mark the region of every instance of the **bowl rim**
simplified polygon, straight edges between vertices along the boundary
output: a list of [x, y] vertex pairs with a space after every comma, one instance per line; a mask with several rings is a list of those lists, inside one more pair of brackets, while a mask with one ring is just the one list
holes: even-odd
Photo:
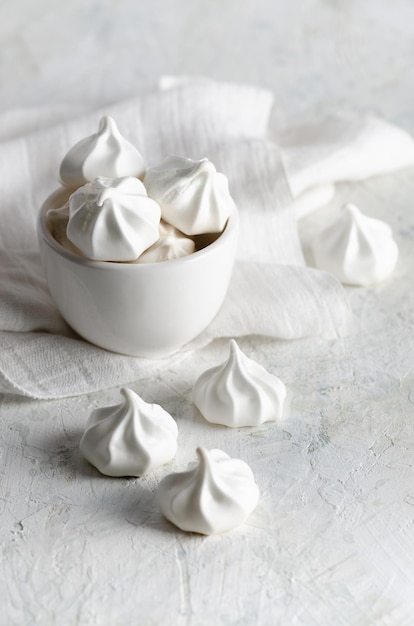
[[[229, 217], [223, 230], [214, 241], [203, 248], [185, 256], [165, 261], [157, 261], [145, 263], [106, 261], [93, 260], [79, 255], [67, 249], [54, 238], [46, 224], [46, 215], [48, 210], [59, 207], [54, 204], [58, 198], [62, 197], [62, 201], [59, 206], [63, 206], [67, 200], [63, 200], [68, 191], [65, 187], [56, 190], [46, 198], [39, 211], [37, 222], [37, 229], [38, 237], [42, 239], [47, 246], [60, 256], [72, 262], [83, 266], [116, 271], [131, 271], [138, 272], [147, 271], [151, 267], [166, 267], [178, 266], [184, 264], [194, 263], [204, 257], [214, 253], [215, 249], [224, 245], [226, 241], [237, 235], [239, 221], [237, 208], [235, 208]], [[211, 234], [215, 233], [206, 233], [206, 235]]]

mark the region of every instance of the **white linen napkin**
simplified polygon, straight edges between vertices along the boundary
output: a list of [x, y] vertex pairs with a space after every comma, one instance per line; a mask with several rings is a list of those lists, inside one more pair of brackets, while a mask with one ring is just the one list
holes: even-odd
[[360, 115], [350, 111], [334, 113], [319, 119], [274, 133], [274, 141], [281, 147], [285, 170], [295, 201], [296, 216], [300, 218], [319, 206], [328, 203], [335, 191], [334, 183], [342, 181], [358, 181], [377, 175], [390, 173], [413, 164], [413, 138], [403, 130], [371, 114]]
[[[406, 133], [379, 120], [373, 125], [359, 118], [359, 127], [350, 132], [347, 123], [332, 129], [324, 137], [324, 125], [318, 124], [318, 134], [282, 133], [279, 145], [267, 135], [273, 100], [270, 92], [253, 87], [203, 80], [179, 84], [165, 90], [148, 92], [136, 98], [64, 121], [67, 111], [63, 109], [50, 111], [54, 125], [46, 126], [46, 114], [36, 111], [32, 118], [38, 129], [30, 128], [30, 113], [23, 110], [0, 118], [0, 171], [2, 187], [0, 242], [0, 392], [25, 395], [34, 398], [55, 398], [84, 393], [123, 384], [156, 375], [216, 337], [234, 337], [251, 334], [287, 339], [318, 335], [333, 337], [341, 333], [349, 322], [350, 312], [344, 290], [334, 278], [325, 273], [306, 267], [298, 238], [295, 211], [301, 202], [305, 208], [324, 199], [333, 182], [352, 176], [358, 178], [414, 164], [414, 143]], [[60, 317], [49, 296], [40, 263], [35, 229], [38, 210], [44, 200], [57, 186], [57, 174], [62, 157], [73, 144], [96, 130], [100, 116], [113, 114], [122, 133], [141, 150], [149, 166], [171, 154], [179, 154], [193, 158], [209, 157], [228, 177], [231, 191], [240, 210], [241, 232], [238, 258], [228, 295], [221, 310], [207, 330], [173, 357], [155, 361], [113, 354], [89, 344], [75, 335]], [[371, 160], [380, 147], [389, 155], [387, 163]], [[365, 147], [364, 157], [356, 164], [362, 139]], [[13, 133], [6, 125], [13, 118]]]

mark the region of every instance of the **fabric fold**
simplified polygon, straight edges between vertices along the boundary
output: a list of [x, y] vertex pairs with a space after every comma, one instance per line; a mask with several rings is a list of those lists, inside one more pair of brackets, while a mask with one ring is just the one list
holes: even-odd
[[286, 129], [274, 134], [274, 139], [282, 151], [285, 170], [293, 197], [297, 200], [296, 215], [300, 217], [329, 202], [333, 195], [332, 183], [347, 181], [360, 181], [371, 177], [389, 173], [414, 165], [414, 142], [412, 137], [402, 129], [372, 114], [358, 114], [349, 111], [334, 113], [315, 120]]

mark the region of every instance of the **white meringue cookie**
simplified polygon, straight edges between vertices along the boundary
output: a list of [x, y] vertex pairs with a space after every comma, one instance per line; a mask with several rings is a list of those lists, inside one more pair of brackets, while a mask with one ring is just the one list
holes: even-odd
[[122, 388], [121, 393], [124, 399], [120, 405], [112, 406], [94, 410], [89, 417], [85, 431], [80, 442], [80, 450], [83, 456], [103, 474], [114, 477], [131, 476], [139, 477], [170, 461], [176, 453], [178, 430], [175, 420], [159, 405], [147, 403], [129, 388]]
[[215, 449], [208, 451], [201, 447], [196, 450], [200, 461], [196, 466], [184, 472], [170, 474], [161, 480], [156, 494], [162, 514], [170, 521], [182, 530], [207, 535], [226, 532], [242, 524], [257, 505], [259, 497], [259, 491], [252, 472], [248, 464], [241, 460], [231, 458], [223, 451]]
[[133, 261], [159, 238], [160, 208], [156, 202], [148, 197], [143, 183], [136, 178], [128, 177], [115, 179], [98, 177], [95, 181], [88, 183], [73, 193], [69, 199], [69, 219], [67, 227], [67, 237], [88, 259], [106, 261]]
[[187, 158], [176, 156], [171, 156], [158, 165], [147, 170], [144, 179], [148, 194], [160, 204], [163, 219], [174, 226], [187, 235], [194, 235], [206, 233], [221, 232], [230, 216], [235, 211], [235, 204], [230, 194], [227, 179], [224, 174], [217, 172], [215, 167], [207, 158], [197, 161]]
[[316, 266], [331, 273], [342, 283], [352, 285], [365, 286], [385, 280], [393, 271], [398, 259], [398, 248], [389, 225], [383, 221], [365, 216], [354, 204], [347, 204], [343, 208], [340, 218], [317, 236], [312, 245], [312, 249]]
[[229, 427], [257, 426], [265, 422], [279, 419], [282, 415], [284, 402], [286, 395], [286, 387], [280, 379], [270, 373], [262, 366], [243, 354], [233, 338], [230, 342], [230, 352], [227, 361], [204, 372], [195, 383], [193, 390], [194, 403], [207, 421]]
[[159, 239], [150, 247], [140, 255], [136, 261], [138, 263], [144, 263], [161, 262], [179, 258], [191, 254], [195, 251], [195, 245], [194, 241], [186, 236], [173, 226], [165, 222], [161, 221], [159, 227]]
[[105, 115], [100, 121], [97, 133], [87, 137], [78, 142], [64, 157], [60, 167], [60, 179], [64, 187], [75, 188], [92, 181], [99, 176], [114, 178], [129, 176], [142, 178], [145, 172], [145, 167], [143, 157], [135, 147], [121, 135], [113, 118]]

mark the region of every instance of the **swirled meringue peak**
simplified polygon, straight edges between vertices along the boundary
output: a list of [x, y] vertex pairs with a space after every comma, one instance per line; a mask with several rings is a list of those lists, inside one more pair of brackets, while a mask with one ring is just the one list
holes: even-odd
[[75, 188], [92, 181], [99, 176], [114, 178], [129, 176], [142, 178], [145, 172], [145, 166], [143, 157], [135, 147], [121, 135], [113, 118], [105, 115], [100, 121], [98, 131], [75, 144], [62, 160], [59, 173], [61, 182], [65, 187]]
[[125, 262], [134, 260], [159, 238], [160, 208], [156, 202], [148, 197], [143, 183], [136, 178], [128, 177], [114, 179], [99, 177], [95, 180], [81, 187], [69, 197], [69, 220], [67, 226], [67, 237], [86, 257], [93, 260]]
[[395, 268], [398, 258], [398, 246], [393, 238], [392, 231], [389, 225], [383, 221], [366, 216], [354, 204], [347, 204], [343, 208], [339, 219], [320, 233], [315, 239], [312, 246], [315, 264], [320, 269], [330, 272], [342, 283], [351, 285], [364, 286], [380, 282], [388, 278]]
[[170, 156], [159, 165], [147, 169], [144, 179], [144, 183], [150, 196], [160, 204], [162, 212], [162, 218], [187, 235], [222, 232], [228, 219], [235, 209], [235, 204], [230, 194], [227, 179], [224, 174], [217, 172], [215, 166], [207, 159], [195, 160], [177, 156]]
[[283, 382], [277, 377], [271, 374], [262, 366], [246, 356], [240, 349], [233, 338], [230, 342], [229, 358], [224, 363], [207, 370], [198, 378], [193, 388], [193, 398], [195, 404], [205, 419], [210, 422], [230, 427], [257, 426], [265, 422], [276, 420], [282, 417], [284, 401], [286, 396], [286, 388]]
[[176, 259], [193, 253], [195, 250], [195, 245], [194, 241], [186, 236], [173, 226], [161, 220], [159, 228], [159, 239], [150, 247], [140, 255], [137, 260], [138, 263], [146, 263], [159, 262]]
[[159, 405], [147, 403], [129, 388], [121, 388], [123, 402], [119, 405], [101, 408], [93, 411], [89, 417], [85, 431], [80, 442], [80, 450], [83, 456], [103, 474], [114, 477], [131, 476], [139, 477], [170, 461], [175, 455], [177, 447], [178, 428], [174, 419]]
[[199, 461], [197, 465], [192, 464], [187, 471], [167, 475], [159, 484], [157, 496], [161, 512], [170, 521], [182, 530], [207, 535], [227, 532], [242, 524], [258, 504], [259, 490], [250, 467], [243, 460], [230, 458], [225, 452], [215, 449], [208, 451], [200, 446], [197, 451]]

